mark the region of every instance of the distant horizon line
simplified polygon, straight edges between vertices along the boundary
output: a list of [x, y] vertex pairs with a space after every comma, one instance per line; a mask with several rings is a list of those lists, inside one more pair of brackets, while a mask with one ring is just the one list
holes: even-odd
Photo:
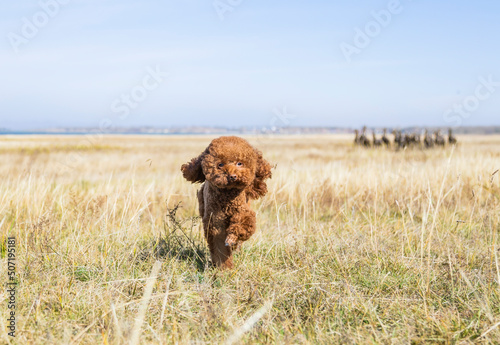
[[[0, 128], [0, 135], [42, 135], [46, 134], [73, 135], [124, 134], [159, 135], [192, 135], [215, 134], [254, 134], [258, 135], [267, 134], [333, 134], [352, 133], [356, 129], [364, 128], [361, 126], [288, 126], [284, 127], [248, 126], [207, 126], [191, 125], [189, 126], [128, 126], [103, 129], [95, 126], [71, 126], [51, 127], [32, 129], [20, 129]], [[493, 125], [489, 126], [483, 125], [457, 126], [414, 126], [366, 126], [366, 129], [372, 131], [379, 131], [385, 129], [390, 131], [395, 129], [403, 131], [415, 131], [427, 129], [432, 130], [438, 130], [451, 129], [458, 134], [474, 134], [478, 133], [487, 134], [500, 134], [500, 125]]]

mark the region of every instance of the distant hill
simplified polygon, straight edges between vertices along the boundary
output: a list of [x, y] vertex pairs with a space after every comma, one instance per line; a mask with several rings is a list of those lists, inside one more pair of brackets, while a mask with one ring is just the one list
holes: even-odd
[[[70, 135], [103, 134], [136, 134], [143, 135], [147, 134], [156, 135], [200, 135], [204, 134], [237, 135], [258, 135], [275, 134], [288, 135], [311, 134], [330, 134], [353, 133], [354, 128], [331, 127], [275, 127], [271, 128], [265, 127], [239, 127], [235, 128], [225, 127], [192, 126], [186, 127], [173, 127], [169, 128], [149, 127], [140, 127], [114, 128], [102, 131], [98, 128], [54, 128], [25, 131], [11, 130], [0, 127], [0, 135], [45, 135], [49, 134]], [[459, 127], [453, 128], [454, 134], [471, 134], [482, 135], [500, 134], [500, 126], [472, 126], [468, 127]], [[404, 127], [399, 129], [405, 132], [419, 132], [427, 129], [430, 131], [438, 130], [447, 131], [449, 127]], [[368, 127], [369, 132], [373, 130], [380, 132], [383, 128], [375, 127]], [[396, 128], [387, 128], [389, 132]]]
[[493, 126], [489, 127], [464, 127], [456, 128], [456, 130], [453, 130], [458, 134], [500, 134], [500, 126]]
[[[451, 127], [455, 134], [485, 135], [500, 134], [500, 126], [470, 126], [466, 127]], [[407, 128], [399, 128], [404, 132], [418, 132], [426, 129], [432, 132], [436, 130], [440, 130], [443, 132], [447, 132], [449, 127], [409, 127]]]

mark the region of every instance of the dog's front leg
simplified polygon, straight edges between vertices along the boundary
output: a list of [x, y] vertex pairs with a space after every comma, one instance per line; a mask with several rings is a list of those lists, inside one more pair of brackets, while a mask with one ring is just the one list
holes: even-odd
[[256, 221], [255, 212], [250, 209], [245, 209], [235, 214], [231, 217], [229, 226], [227, 229], [227, 234], [225, 244], [227, 246], [233, 247], [233, 246], [237, 245], [238, 241], [245, 241], [249, 239], [255, 232], [256, 226]]
[[209, 231], [207, 238], [209, 246], [211, 257], [213, 263], [216, 267], [225, 268], [233, 268], [232, 248], [225, 245], [225, 240], [226, 236], [223, 232], [215, 231]]

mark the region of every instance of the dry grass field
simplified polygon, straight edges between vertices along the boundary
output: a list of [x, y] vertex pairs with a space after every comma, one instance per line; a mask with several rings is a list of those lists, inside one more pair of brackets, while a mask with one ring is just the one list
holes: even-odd
[[[439, 344], [500, 343], [500, 172], [500, 136], [460, 137], [457, 148], [396, 151], [353, 147], [351, 136], [272, 137], [248, 138], [276, 167], [267, 196], [252, 205], [257, 212], [258, 231], [235, 256], [236, 270], [221, 272], [210, 267], [197, 213], [196, 186], [184, 181], [179, 166], [201, 152], [212, 137], [106, 136], [89, 145], [79, 136], [0, 136], [0, 203], [1, 273], [0, 344], [129, 344], [139, 335], [139, 344], [217, 344], [221, 343], [342, 344]], [[15, 339], [7, 335], [7, 239], [16, 236], [17, 302], [17, 330]]]

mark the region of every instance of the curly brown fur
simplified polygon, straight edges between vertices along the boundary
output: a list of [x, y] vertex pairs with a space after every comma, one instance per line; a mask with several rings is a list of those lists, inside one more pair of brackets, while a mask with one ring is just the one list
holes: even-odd
[[264, 196], [267, 192], [266, 179], [271, 178], [271, 165], [262, 157], [262, 153], [254, 148], [244, 139], [234, 136], [215, 138], [202, 154], [181, 167], [182, 174], [187, 180], [193, 183], [199, 183], [204, 182], [197, 194], [199, 203], [199, 210], [203, 223], [205, 236], [210, 250], [212, 262], [219, 268], [233, 268], [232, 253], [243, 241], [247, 240], [255, 233], [256, 224], [255, 213], [250, 207], [250, 200]]

